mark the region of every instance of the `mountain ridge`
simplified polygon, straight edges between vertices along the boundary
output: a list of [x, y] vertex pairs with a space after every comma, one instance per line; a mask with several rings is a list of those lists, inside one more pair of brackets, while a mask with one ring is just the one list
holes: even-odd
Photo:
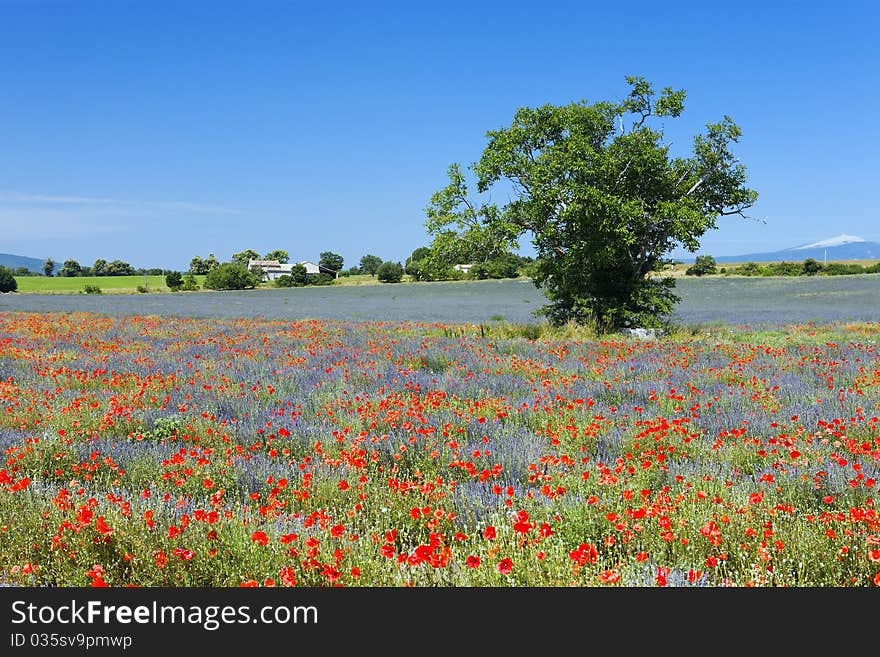
[[47, 259], [42, 259], [5, 253], [0, 253], [0, 265], [7, 267], [13, 270], [24, 267], [36, 273], [43, 273], [43, 266]]
[[[801, 262], [809, 258], [822, 262], [827, 262], [847, 260], [875, 260], [880, 259], [880, 243], [866, 240], [858, 236], [843, 234], [823, 240], [775, 251], [751, 253], [736, 255], [712, 256], [717, 263], [770, 262], [792, 261]], [[694, 262], [696, 255], [683, 260], [683, 262]]]

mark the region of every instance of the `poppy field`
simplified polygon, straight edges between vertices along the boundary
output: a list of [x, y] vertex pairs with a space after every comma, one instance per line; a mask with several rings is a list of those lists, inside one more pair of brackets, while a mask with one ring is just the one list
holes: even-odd
[[0, 319], [0, 584], [16, 586], [389, 586], [440, 587], [463, 586], [746, 586], [880, 587], [880, 352], [880, 323], [801, 324], [760, 331], [743, 327], [676, 333], [654, 340], [509, 335], [463, 324], [319, 320], [223, 319], [7, 311]]

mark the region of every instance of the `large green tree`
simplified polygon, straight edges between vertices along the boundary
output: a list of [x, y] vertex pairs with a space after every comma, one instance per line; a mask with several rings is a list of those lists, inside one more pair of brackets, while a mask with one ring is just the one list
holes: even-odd
[[69, 259], [64, 261], [62, 266], [58, 273], [58, 276], [63, 277], [79, 277], [82, 273], [82, 268], [78, 261], [73, 259]]
[[364, 274], [368, 274], [372, 276], [375, 276], [379, 268], [383, 264], [383, 260], [379, 256], [368, 254], [361, 257], [359, 267], [360, 272]]
[[320, 253], [319, 266], [322, 272], [335, 274], [343, 269], [344, 260], [342, 256], [333, 252], [328, 251]]
[[50, 278], [53, 274], [56, 264], [54, 260], [50, 257], [43, 263], [43, 271], [45, 276]]
[[450, 180], [448, 185], [433, 195], [426, 211], [427, 216], [426, 227], [433, 239], [427, 259], [434, 267], [481, 263], [499, 256], [518, 246], [517, 239], [518, 232], [515, 226], [504, 220], [502, 213], [496, 205], [488, 203], [479, 203], [470, 196], [465, 176], [458, 163], [449, 166], [447, 173]]
[[744, 214], [756, 201], [758, 193], [746, 187], [746, 169], [731, 152], [731, 144], [738, 141], [742, 132], [730, 117], [706, 125], [705, 132], [694, 137], [688, 153], [675, 157], [659, 123], [681, 116], [686, 92], [667, 87], [658, 95], [644, 78], [627, 76], [630, 91], [623, 100], [518, 109], [510, 126], [487, 133], [488, 141], [480, 159], [472, 167], [480, 194], [497, 189], [511, 200], [502, 206], [476, 205], [466, 198], [460, 168], [450, 168], [450, 185], [433, 198], [426, 223], [428, 230], [452, 240], [487, 233], [506, 243], [514, 236], [530, 235], [538, 257], [533, 279], [551, 302], [542, 311], [554, 325], [570, 321], [593, 324], [602, 332], [627, 326], [660, 327], [679, 298], [673, 293], [674, 279], [657, 275], [668, 256], [678, 246], [694, 253], [704, 232], [716, 227], [719, 217]]

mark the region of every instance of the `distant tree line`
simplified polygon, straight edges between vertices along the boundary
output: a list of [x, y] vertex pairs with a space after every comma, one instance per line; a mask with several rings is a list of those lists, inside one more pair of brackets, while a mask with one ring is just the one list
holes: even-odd
[[716, 261], [712, 256], [698, 256], [692, 266], [686, 269], [686, 275], [698, 276], [715, 274], [747, 276], [751, 277], [768, 276], [782, 276], [847, 275], [880, 273], [880, 262], [870, 265], [863, 265], [856, 263], [822, 263], [812, 258], [808, 258], [802, 262], [789, 262], [785, 261], [760, 264], [753, 262], [747, 262], [737, 266], [718, 268]]
[[[131, 264], [121, 260], [109, 261], [99, 258], [90, 266], [84, 266], [74, 259], [65, 260], [56, 275], [60, 277], [124, 276], [143, 275], [162, 275], [170, 271], [162, 268], [135, 268]], [[53, 276], [55, 264], [50, 258], [44, 265], [44, 275]]]

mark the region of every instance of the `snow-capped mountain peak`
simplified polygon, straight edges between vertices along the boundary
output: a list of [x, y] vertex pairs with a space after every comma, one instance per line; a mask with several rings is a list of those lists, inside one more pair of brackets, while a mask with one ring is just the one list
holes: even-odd
[[861, 237], [843, 234], [824, 240], [793, 248], [793, 250], [800, 250], [814, 248], [829, 248], [839, 246], [846, 244], [865, 242], [866, 240]]

